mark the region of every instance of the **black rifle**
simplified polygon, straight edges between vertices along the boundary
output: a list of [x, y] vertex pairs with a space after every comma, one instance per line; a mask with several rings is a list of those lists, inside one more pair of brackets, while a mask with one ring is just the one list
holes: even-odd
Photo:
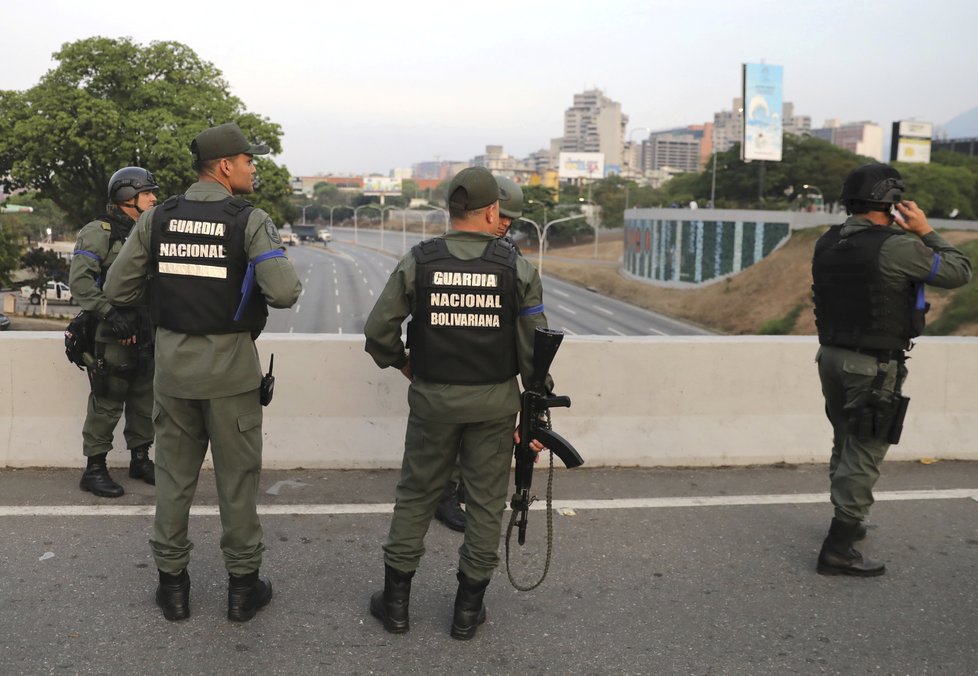
[[521, 546], [525, 543], [528, 509], [536, 497], [529, 494], [536, 453], [530, 449], [530, 442], [535, 439], [545, 447], [558, 456], [567, 468], [574, 468], [583, 464], [584, 460], [569, 442], [551, 429], [548, 409], [558, 407], [571, 407], [570, 397], [546, 393], [546, 377], [564, 335], [561, 331], [541, 328], [537, 328], [534, 335], [533, 378], [521, 396], [521, 408], [519, 420], [520, 441], [515, 446], [515, 492], [510, 503], [518, 529], [518, 541]]

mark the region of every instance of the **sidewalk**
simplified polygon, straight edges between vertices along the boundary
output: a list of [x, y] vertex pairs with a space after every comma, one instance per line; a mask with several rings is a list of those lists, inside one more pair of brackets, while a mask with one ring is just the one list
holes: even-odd
[[[455, 642], [448, 636], [459, 535], [433, 522], [412, 597], [412, 629], [404, 636], [387, 635], [366, 610], [370, 593], [382, 586], [381, 544], [386, 534], [397, 471], [290, 471], [263, 473], [261, 505], [268, 551], [263, 569], [274, 579], [275, 599], [254, 621], [238, 626], [224, 620], [226, 580], [218, 547], [221, 526], [216, 515], [194, 516], [190, 527], [196, 546], [191, 564], [193, 617], [183, 624], [167, 623], [153, 604], [156, 575], [148, 547], [154, 489], [113, 471], [128, 493], [118, 501], [103, 500], [77, 490], [81, 470], [0, 470], [0, 673], [252, 673], [596, 674], [973, 673], [978, 657], [978, 629], [973, 617], [978, 598], [978, 463], [942, 462], [932, 465], [886, 463], [864, 552], [887, 562], [887, 575], [871, 579], [824, 578], [814, 573], [815, 556], [831, 516], [825, 466], [676, 470], [562, 470], [554, 478], [555, 499], [566, 508], [554, 515], [554, 555], [547, 579], [535, 592], [519, 593], [508, 584], [503, 563], [487, 593], [488, 621], [471, 643]], [[525, 548], [513, 544], [514, 573], [522, 583], [540, 576], [546, 544], [546, 514], [533, 511]], [[203, 476], [196, 505], [216, 505], [212, 476]], [[547, 471], [536, 469], [534, 491], [543, 497]], [[72, 508], [75, 515], [54, 514], [42, 507]], [[341, 504], [353, 513], [316, 513]], [[773, 505], [760, 503], [758, 496], [779, 496]]]

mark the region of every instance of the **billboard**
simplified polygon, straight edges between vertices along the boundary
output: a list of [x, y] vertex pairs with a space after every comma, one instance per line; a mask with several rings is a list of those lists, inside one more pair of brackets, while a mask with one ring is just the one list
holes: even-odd
[[605, 174], [604, 161], [604, 153], [572, 152], [560, 152], [558, 171], [560, 179], [585, 178], [604, 178]]
[[929, 163], [931, 152], [931, 140], [933, 132], [933, 124], [928, 122], [906, 121], [893, 122], [892, 129], [890, 160], [895, 161], [914, 163]]
[[401, 179], [397, 179], [381, 176], [363, 176], [363, 195], [376, 195], [397, 196], [401, 195]]
[[782, 161], [783, 122], [782, 111], [783, 95], [782, 91], [783, 67], [769, 64], [743, 64], [742, 76], [743, 116], [744, 121], [741, 148], [741, 159], [778, 161]]

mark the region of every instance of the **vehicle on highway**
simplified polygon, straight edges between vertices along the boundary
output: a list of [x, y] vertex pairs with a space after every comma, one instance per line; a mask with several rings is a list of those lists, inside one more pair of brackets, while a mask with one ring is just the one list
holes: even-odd
[[11, 322], [9, 318], [4, 314], [0, 312], [0, 331], [9, 330], [11, 327]]
[[[72, 296], [68, 285], [59, 281], [48, 281], [43, 293], [48, 301], [61, 302], [65, 302], [74, 305], [76, 303]], [[36, 305], [40, 303], [42, 295], [42, 290], [35, 287], [25, 286], [20, 288], [22, 297], [29, 300], [30, 304]]]
[[298, 236], [293, 233], [281, 233], [281, 238], [284, 243], [290, 246], [294, 246], [298, 241]]
[[329, 230], [324, 228], [318, 231], [318, 239], [324, 243], [329, 243], [331, 240], [331, 234]]

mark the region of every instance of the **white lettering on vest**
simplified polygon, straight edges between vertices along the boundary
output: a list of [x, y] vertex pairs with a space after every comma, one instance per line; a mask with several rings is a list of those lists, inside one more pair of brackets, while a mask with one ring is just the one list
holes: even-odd
[[500, 328], [500, 315], [492, 314], [445, 313], [439, 312], [432, 312], [430, 315], [430, 326], [462, 327], [479, 328]]
[[492, 288], [498, 287], [498, 276], [493, 273], [469, 273], [442, 271], [434, 271], [432, 274], [432, 284], [436, 286], [458, 286]]
[[220, 244], [173, 243], [165, 243], [160, 243], [159, 257], [166, 257], [197, 258], [218, 258], [222, 259], [227, 258], [224, 245]]
[[475, 308], [486, 308], [501, 309], [501, 297], [497, 294], [474, 294], [446, 293], [432, 292], [430, 295], [430, 304], [432, 307]]
[[167, 230], [171, 232], [202, 235], [216, 237], [225, 237], [227, 225], [219, 222], [195, 221], [180, 219], [170, 219], [168, 223]]

